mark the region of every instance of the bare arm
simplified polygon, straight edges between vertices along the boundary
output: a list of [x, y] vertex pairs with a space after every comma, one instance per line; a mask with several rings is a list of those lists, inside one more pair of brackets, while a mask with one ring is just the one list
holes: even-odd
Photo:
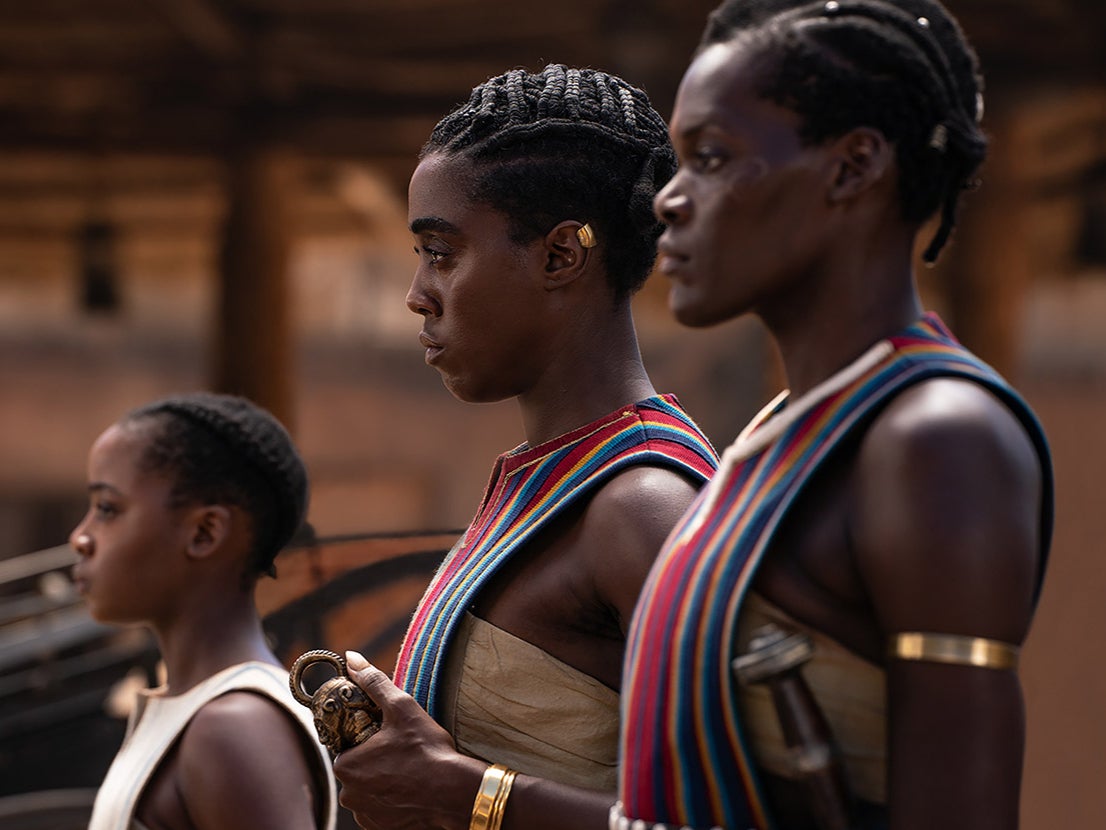
[[699, 488], [677, 473], [665, 468], [642, 466], [628, 469], [605, 485], [595, 498], [585, 518], [585, 532], [589, 535], [584, 549], [592, 553], [591, 569], [599, 598], [617, 614], [625, 635], [645, 580], [667, 536], [695, 498]]
[[206, 830], [314, 830], [317, 799], [325, 798], [325, 793], [317, 793], [298, 728], [278, 705], [255, 693], [233, 692], [216, 699], [204, 706], [192, 721], [181, 740], [178, 784], [182, 800], [194, 826]]
[[[1030, 440], [1012, 414], [986, 391], [963, 380], [929, 381], [903, 394], [879, 418], [866, 438], [859, 455], [851, 527], [859, 565], [885, 636], [912, 631], [982, 637], [1020, 646], [1028, 632], [1037, 570], [1041, 470]], [[1024, 710], [1019, 679], [1014, 671], [915, 661], [888, 661], [890, 814], [893, 830], [921, 830], [934, 827], [1008, 830], [1017, 826], [1024, 737]]]

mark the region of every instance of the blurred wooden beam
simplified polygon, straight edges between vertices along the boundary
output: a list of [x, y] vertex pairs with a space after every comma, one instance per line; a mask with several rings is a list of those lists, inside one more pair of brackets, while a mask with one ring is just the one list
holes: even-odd
[[223, 231], [219, 275], [219, 303], [216, 320], [213, 384], [218, 391], [242, 395], [269, 409], [292, 431], [294, 427], [291, 309], [288, 270], [290, 231], [287, 213], [290, 187], [288, 155], [272, 147], [246, 145], [227, 161], [227, 214]]

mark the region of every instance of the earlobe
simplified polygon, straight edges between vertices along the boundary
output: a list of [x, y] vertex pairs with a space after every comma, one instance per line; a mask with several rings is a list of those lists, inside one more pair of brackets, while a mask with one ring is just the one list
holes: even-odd
[[893, 148], [880, 131], [869, 128], [857, 128], [836, 140], [833, 147], [834, 173], [829, 193], [831, 203], [847, 201], [853, 199], [872, 188], [884, 178], [890, 169], [894, 157]]
[[581, 233], [581, 229], [587, 226], [577, 221], [566, 221], [559, 224], [548, 233], [545, 239], [546, 260], [545, 271], [545, 286], [547, 290], [554, 290], [575, 281], [583, 272], [590, 255], [589, 249], [596, 244], [594, 233]]
[[205, 505], [194, 512], [191, 523], [191, 533], [187, 550], [189, 557], [196, 559], [206, 558], [220, 549], [230, 532], [231, 512], [227, 507], [220, 505]]

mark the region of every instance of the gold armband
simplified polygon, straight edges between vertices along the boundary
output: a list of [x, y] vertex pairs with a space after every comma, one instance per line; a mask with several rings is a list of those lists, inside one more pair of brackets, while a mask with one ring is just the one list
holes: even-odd
[[892, 638], [889, 650], [890, 657], [906, 660], [927, 661], [1005, 670], [1017, 668], [1020, 649], [1016, 646], [996, 640], [968, 636], [917, 632], [898, 633]]
[[514, 779], [517, 773], [500, 764], [493, 764], [485, 770], [473, 807], [470, 823], [470, 830], [500, 830], [507, 801]]

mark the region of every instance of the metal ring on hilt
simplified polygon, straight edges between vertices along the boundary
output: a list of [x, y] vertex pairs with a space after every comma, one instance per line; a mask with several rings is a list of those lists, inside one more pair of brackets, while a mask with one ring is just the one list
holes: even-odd
[[290, 669], [289, 678], [289, 683], [292, 695], [300, 704], [308, 707], [312, 706], [313, 696], [305, 692], [302, 685], [302, 677], [304, 672], [308, 667], [320, 663], [326, 663], [335, 669], [337, 677], [347, 678], [347, 670], [346, 663], [343, 657], [335, 652], [325, 649], [316, 649], [304, 653], [297, 658]]
[[749, 644], [749, 651], [732, 661], [732, 668], [739, 681], [745, 684], [765, 683], [804, 664], [814, 655], [813, 642], [809, 636], [800, 632], [790, 632], [772, 623], [768, 623], [755, 630]]

